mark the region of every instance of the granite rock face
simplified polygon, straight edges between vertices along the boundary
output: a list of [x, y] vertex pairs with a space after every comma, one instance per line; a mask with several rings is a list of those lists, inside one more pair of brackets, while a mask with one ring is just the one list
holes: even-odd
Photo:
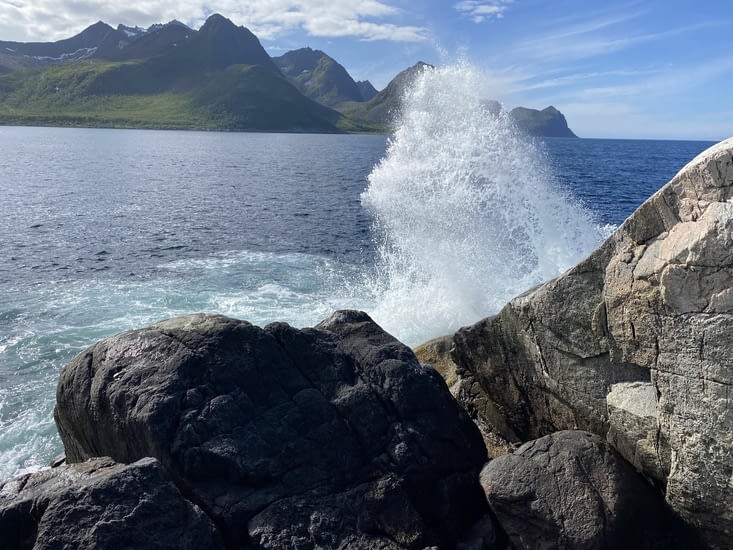
[[695, 548], [697, 542], [686, 533], [677, 529], [655, 490], [626, 462], [615, 454], [600, 436], [582, 431], [561, 431], [524, 444], [512, 454], [505, 455], [490, 462], [482, 471], [481, 481], [491, 507], [516, 548], [668, 548]]
[[108, 458], [96, 458], [81, 464], [67, 465], [22, 476], [0, 484], [0, 547], [10, 549], [25, 549], [46, 550], [68, 548], [146, 548], [202, 550], [220, 548], [222, 542], [213, 523], [195, 506], [186, 500], [168, 478], [157, 459], [147, 458], [128, 465], [118, 464]]
[[148, 455], [157, 458], [175, 482], [218, 526], [228, 547], [283, 548], [414, 548], [455, 546], [486, 513], [486, 501], [477, 479], [487, 455], [478, 430], [452, 398], [439, 374], [420, 365], [410, 350], [383, 331], [362, 312], [338, 312], [315, 328], [298, 330], [281, 323], [262, 328], [218, 315], [191, 315], [103, 340], [75, 358], [62, 372], [57, 391], [56, 419], [69, 463], [103, 455], [128, 464]]
[[510, 441], [526, 441], [563, 429], [584, 429], [608, 438], [623, 456], [665, 491], [667, 502], [686, 521], [700, 530], [710, 546], [725, 548], [733, 536], [733, 413], [729, 397], [733, 380], [733, 139], [728, 139], [700, 154], [633, 214], [608, 240], [576, 267], [561, 276], [511, 301], [498, 315], [456, 332], [452, 357], [459, 371], [470, 374], [500, 413], [506, 425], [490, 427]]

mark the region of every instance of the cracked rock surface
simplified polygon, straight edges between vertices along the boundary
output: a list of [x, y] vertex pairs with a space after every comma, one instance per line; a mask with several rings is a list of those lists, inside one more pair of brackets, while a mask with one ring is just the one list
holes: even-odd
[[316, 327], [300, 330], [280, 323], [261, 328], [219, 315], [190, 315], [108, 338], [77, 356], [62, 372], [57, 391], [56, 419], [69, 463], [104, 455], [126, 464], [150, 455], [160, 461], [183, 494], [214, 520], [229, 548], [413, 548], [454, 546], [488, 510], [477, 476], [487, 456], [479, 431], [453, 399], [438, 373], [420, 365], [408, 348], [380, 329], [365, 313], [340, 311]]
[[82, 464], [66, 465], [22, 476], [0, 483], [0, 547], [4, 549], [31, 549], [38, 550], [96, 548], [152, 548], [176, 550], [214, 550], [222, 544], [214, 525], [199, 508], [187, 501], [166, 475], [159, 462], [151, 457], [127, 465], [119, 464], [108, 458], [96, 458]]
[[475, 380], [507, 424], [489, 427], [510, 441], [523, 442], [563, 429], [584, 429], [608, 438], [621, 454], [665, 492], [667, 503], [687, 522], [700, 530], [709, 546], [727, 548], [733, 535], [733, 414], [730, 385], [733, 381], [733, 139], [726, 140], [701, 153], [634, 213], [596, 251], [569, 272], [512, 300], [499, 314], [456, 332], [452, 356], [459, 374]]

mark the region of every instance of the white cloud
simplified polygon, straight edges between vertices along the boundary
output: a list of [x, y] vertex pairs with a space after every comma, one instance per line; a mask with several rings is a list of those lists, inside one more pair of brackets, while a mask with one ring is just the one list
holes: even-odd
[[145, 26], [155, 23], [177, 19], [197, 29], [213, 11], [217, 11], [239, 25], [246, 26], [262, 39], [271, 39], [291, 31], [306, 31], [310, 36], [327, 37], [352, 37], [363, 40], [380, 40], [402, 42], [421, 42], [427, 40], [428, 30], [419, 26], [400, 24], [406, 13], [386, 2], [379, 0], [254, 0], [219, 0], [214, 10], [200, 0], [164, 0], [154, 3], [141, 0], [133, 0], [123, 3], [111, 3], [103, 0], [17, 0], [12, 3], [0, 2], [0, 39], [25, 41], [38, 40], [54, 40], [71, 36], [97, 20], [102, 20], [114, 26], [120, 23]]
[[666, 40], [680, 35], [703, 31], [715, 27], [722, 27], [724, 22], [710, 20], [657, 32], [632, 32], [623, 24], [643, 16], [642, 12], [619, 14], [572, 24], [566, 27], [555, 28], [546, 34], [541, 34], [512, 45], [511, 49], [514, 55], [523, 56], [524, 60], [539, 62], [544, 65], [554, 61], [568, 62], [608, 55], [613, 53], [644, 44]]
[[458, 12], [470, 18], [476, 23], [481, 23], [492, 17], [497, 18], [502, 18], [509, 5], [514, 0], [464, 0], [455, 4], [454, 7]]

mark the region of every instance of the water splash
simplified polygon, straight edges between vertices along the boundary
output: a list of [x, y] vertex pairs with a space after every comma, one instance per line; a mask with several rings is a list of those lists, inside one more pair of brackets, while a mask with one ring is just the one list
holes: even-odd
[[486, 83], [481, 73], [465, 62], [440, 68], [424, 67], [406, 91], [394, 135], [383, 158], [373, 170], [361, 201], [373, 216], [378, 252], [376, 275], [367, 283], [376, 303], [370, 311], [377, 322], [407, 343], [413, 344], [446, 333], [498, 311], [512, 297], [568, 269], [598, 244], [603, 234], [588, 212], [573, 200], [554, 180], [544, 153], [538, 145], [520, 135], [506, 113], [483, 101]]

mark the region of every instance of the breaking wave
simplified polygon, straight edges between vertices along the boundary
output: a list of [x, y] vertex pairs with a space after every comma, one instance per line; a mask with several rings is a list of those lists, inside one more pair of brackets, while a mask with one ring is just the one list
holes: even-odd
[[600, 243], [604, 232], [594, 221], [591, 214], [557, 184], [541, 146], [519, 133], [505, 110], [484, 100], [487, 83], [482, 74], [469, 64], [461, 63], [440, 68], [424, 67], [404, 93], [403, 106], [385, 156], [370, 173], [368, 187], [362, 195], [362, 203], [372, 215], [377, 254], [375, 273], [366, 284], [375, 301], [371, 313], [377, 322], [407, 343], [415, 344], [429, 337], [447, 333], [499, 310], [510, 298], [568, 269]]

